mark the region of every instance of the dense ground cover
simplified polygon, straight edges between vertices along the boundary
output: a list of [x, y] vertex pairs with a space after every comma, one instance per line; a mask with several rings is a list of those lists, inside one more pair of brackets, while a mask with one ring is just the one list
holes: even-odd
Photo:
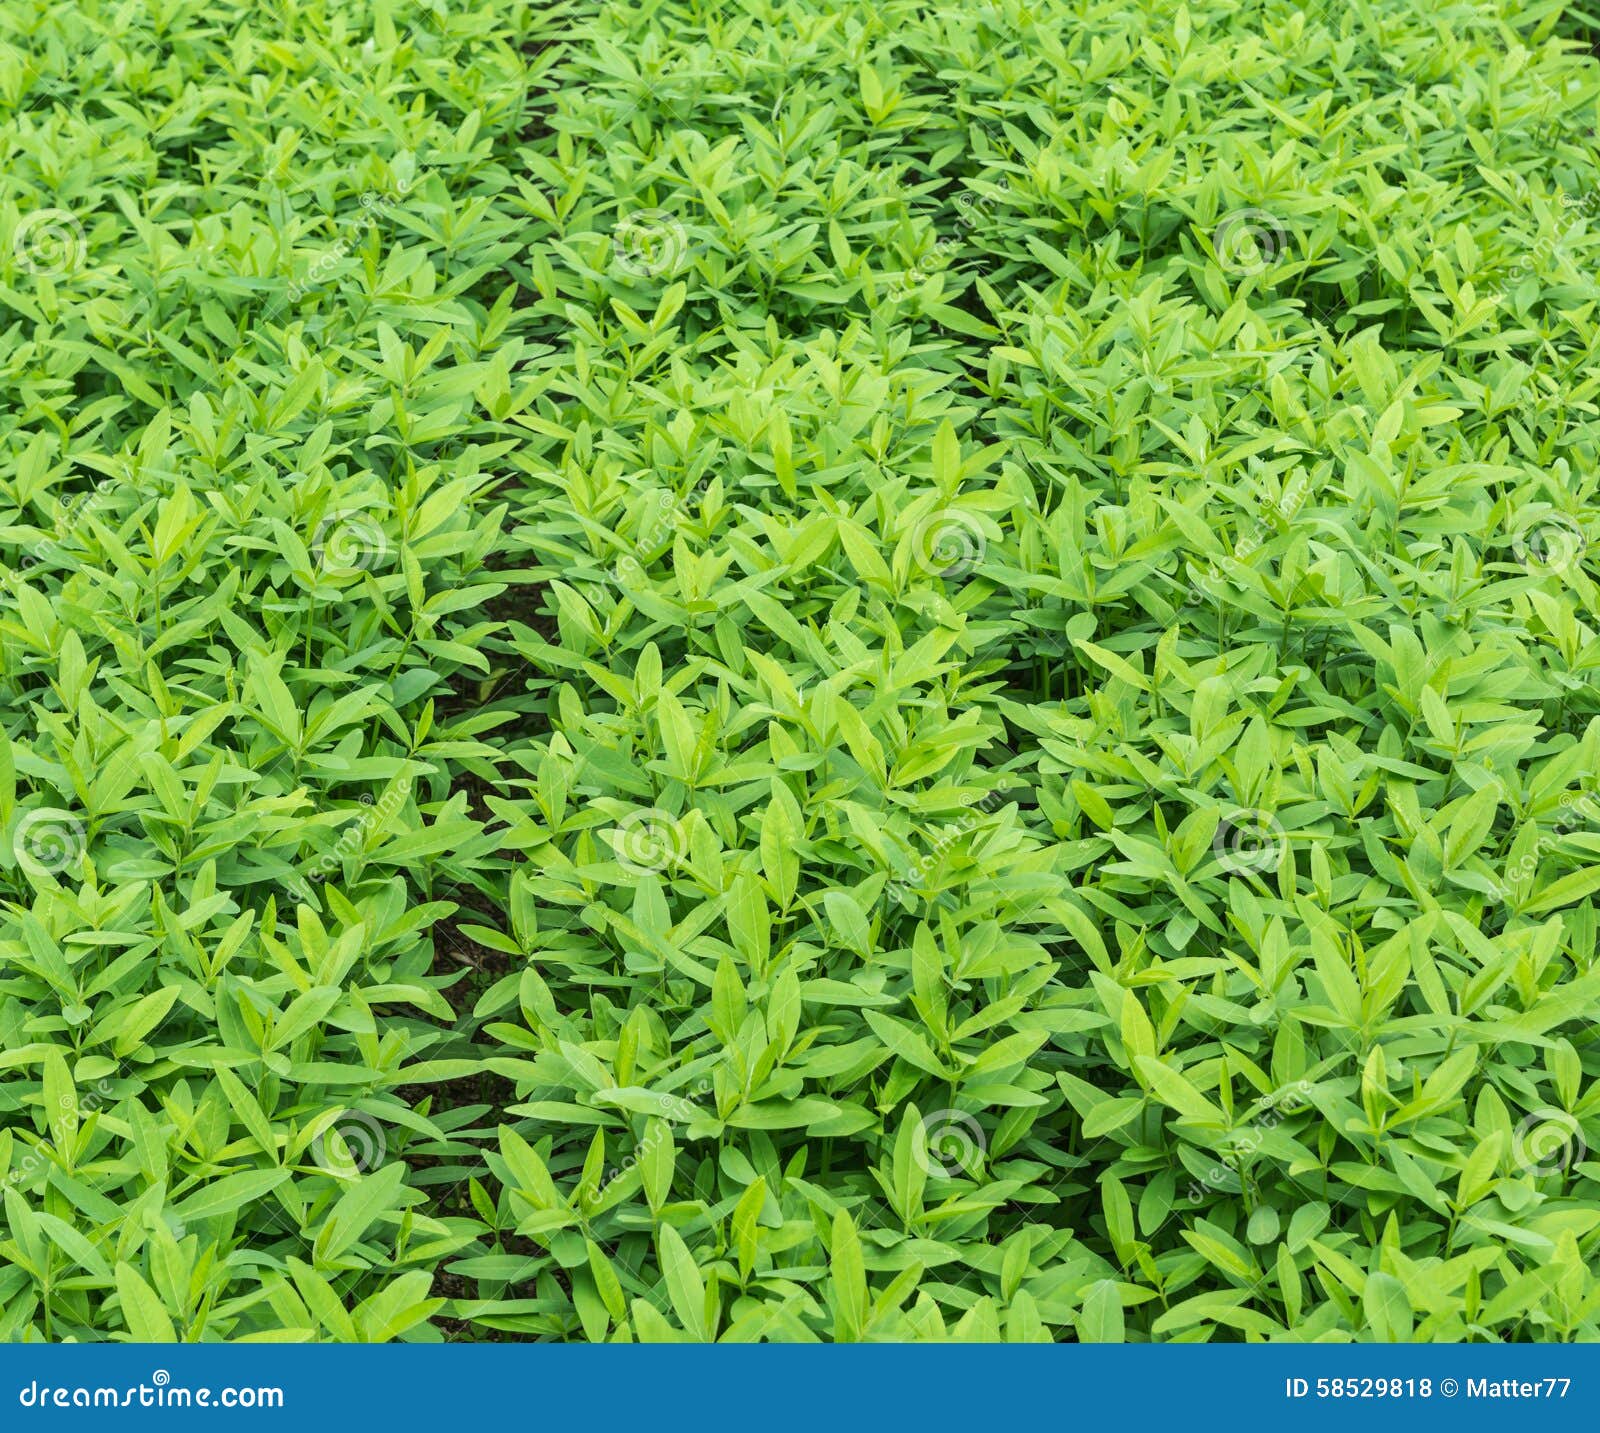
[[265, 10], [228, 1], [26, 4], [0, 12], [0, 826], [0, 1335], [14, 1339], [1594, 1338], [1600, 983], [1600, 646], [1596, 639], [1597, 94], [1589, 17], [1562, 5], [1197, 3], [446, 5], [319, 0]]

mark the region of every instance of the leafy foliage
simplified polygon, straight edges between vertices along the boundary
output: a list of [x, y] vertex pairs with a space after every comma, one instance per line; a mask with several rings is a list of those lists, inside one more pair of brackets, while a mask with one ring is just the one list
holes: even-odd
[[1595, 632], [1597, 77], [1587, 17], [1553, 2], [1300, 9], [1277, 0], [1018, 4], [441, 6], [314, 0], [277, 14], [223, 0], [56, 7], [31, 0], [0, 15], [0, 356], [0, 828], [0, 1335], [14, 1339], [1588, 1339], [1597, 1335], [1599, 976], [1600, 646]]

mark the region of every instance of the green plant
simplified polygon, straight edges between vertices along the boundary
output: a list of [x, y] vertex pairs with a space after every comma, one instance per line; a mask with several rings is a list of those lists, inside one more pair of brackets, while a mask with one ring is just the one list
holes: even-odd
[[1553, 2], [1305, 11], [1288, 4], [705, 5], [440, 7], [315, 0], [277, 16], [221, 0], [162, 0], [135, 13], [33, 4], [0, 16], [0, 363], [0, 828], [0, 1336], [16, 1339], [1586, 1339], [1596, 1336], [1596, 912], [1600, 747], [1594, 583], [1596, 72], [1586, 18]]

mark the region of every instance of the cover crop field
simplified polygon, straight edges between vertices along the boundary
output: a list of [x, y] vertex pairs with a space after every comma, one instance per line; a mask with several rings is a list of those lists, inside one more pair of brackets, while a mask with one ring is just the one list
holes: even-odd
[[1551, 0], [1190, 0], [416, 3], [412, 0], [15, 0], [0, 15], [0, 1338], [15, 1340], [1587, 1340], [1599, 1338], [1600, 930], [1600, 202], [1598, 18]]

